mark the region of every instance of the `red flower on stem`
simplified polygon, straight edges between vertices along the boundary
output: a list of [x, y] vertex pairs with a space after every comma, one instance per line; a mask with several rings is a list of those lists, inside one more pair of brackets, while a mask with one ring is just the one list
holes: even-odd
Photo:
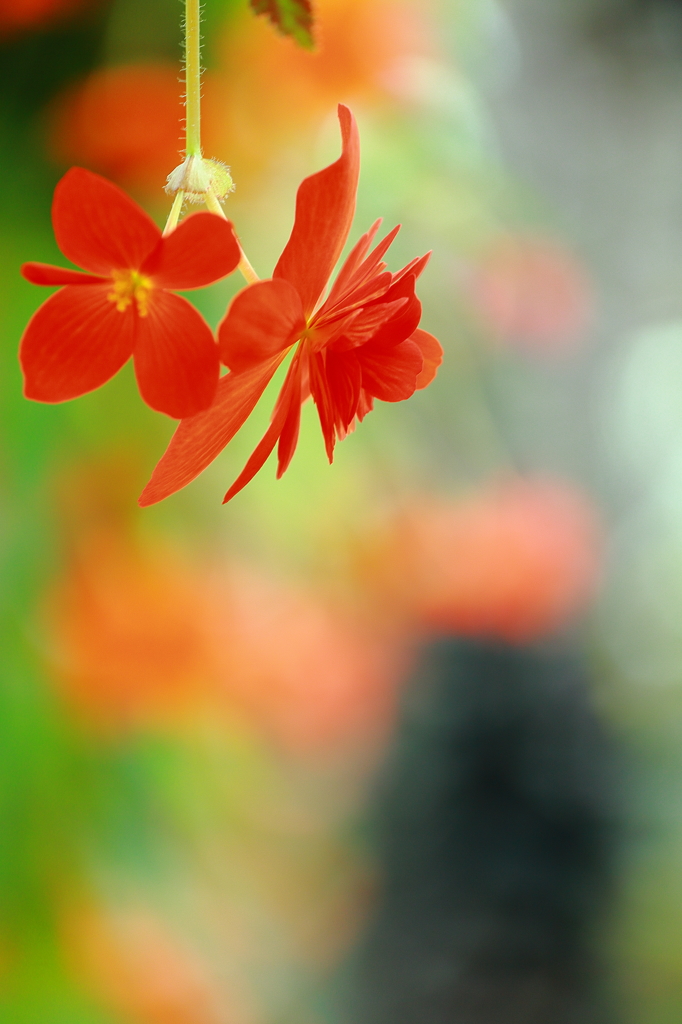
[[353, 218], [359, 171], [359, 142], [356, 123], [348, 107], [338, 106], [343, 145], [339, 160], [303, 181], [298, 191], [294, 227], [271, 280], [257, 282], [236, 295], [219, 329], [220, 356], [231, 372], [220, 380], [215, 402], [209, 410], [182, 421], [139, 500], [142, 505], [154, 504], [191, 482], [221, 451], [244, 423], [287, 353], [295, 350], [267, 431], [225, 498], [227, 502], [247, 484], [278, 444], [278, 478], [286, 470], [296, 448], [302, 404], [310, 395], [316, 403], [330, 463], [337, 438], [341, 439], [372, 409], [374, 398], [394, 402], [405, 399], [431, 382], [443, 355], [435, 337], [418, 328], [422, 307], [415, 293], [416, 280], [426, 264], [429, 255], [414, 260], [396, 274], [387, 272], [383, 257], [398, 231], [397, 227], [369, 252], [380, 222], [375, 223], [350, 252], [324, 302], [320, 299], [347, 239]]
[[214, 397], [219, 377], [219, 354], [211, 330], [197, 310], [188, 301], [167, 289], [191, 289], [209, 285], [237, 269], [241, 251], [230, 223], [210, 213], [197, 213], [187, 218], [166, 238], [144, 211], [118, 187], [90, 171], [73, 167], [57, 184], [53, 205], [53, 223], [57, 243], [66, 257], [89, 273], [38, 263], [26, 263], [21, 269], [25, 279], [39, 285], [65, 285], [42, 304], [29, 321], [21, 341], [20, 359], [25, 379], [25, 397], [44, 402], [58, 402], [75, 398], [104, 384], [133, 356], [137, 380], [142, 397], [149, 406], [174, 418], [184, 418], [209, 407]]

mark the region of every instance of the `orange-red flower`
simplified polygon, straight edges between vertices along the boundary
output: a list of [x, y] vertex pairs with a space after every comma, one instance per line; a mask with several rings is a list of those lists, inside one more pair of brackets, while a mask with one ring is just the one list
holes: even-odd
[[317, 406], [328, 456], [332, 461], [335, 441], [344, 437], [372, 409], [375, 398], [392, 402], [404, 400], [432, 381], [443, 354], [437, 339], [418, 328], [422, 307], [415, 293], [415, 283], [429, 256], [415, 259], [395, 275], [387, 271], [383, 257], [398, 231], [397, 227], [370, 252], [379, 221], [358, 242], [345, 261], [325, 300], [320, 299], [347, 239], [352, 224], [359, 171], [359, 142], [356, 124], [347, 106], [338, 106], [343, 142], [342, 155], [335, 163], [304, 180], [298, 191], [294, 227], [271, 279], [253, 284], [235, 297], [219, 329], [219, 354], [231, 372], [221, 379], [214, 404], [207, 412], [182, 421], [139, 501], [146, 506], [162, 499], [190, 482], [216, 457], [246, 420], [287, 353], [294, 352], [269, 428], [224, 500], [229, 500], [255, 475], [278, 443], [278, 477], [287, 469], [297, 444], [301, 404], [311, 395]]
[[[147, 194], [157, 200], [169, 170], [177, 164], [183, 113], [176, 62], [145, 61], [130, 64], [97, 67], [86, 78], [72, 84], [53, 101], [48, 112], [47, 148], [51, 157], [60, 165], [83, 164], [136, 194]], [[209, 152], [215, 152], [210, 138], [211, 104], [211, 82], [209, 78], [202, 81], [202, 130]]]
[[591, 295], [587, 276], [575, 258], [557, 243], [542, 238], [506, 237], [495, 241], [483, 256], [470, 281], [469, 293], [478, 313], [495, 341], [539, 353], [562, 352], [572, 349], [582, 341], [591, 311]]
[[384, 602], [405, 618], [427, 629], [469, 636], [492, 636], [519, 643], [535, 640], [562, 628], [587, 607], [595, 592], [599, 575], [600, 549], [597, 516], [587, 496], [569, 484], [541, 478], [511, 479], [458, 498], [424, 495], [406, 504], [384, 535], [374, 536], [366, 562], [367, 574]]
[[64, 255], [89, 273], [31, 262], [22, 267], [23, 276], [35, 284], [65, 286], [47, 299], [31, 318], [21, 341], [20, 359], [25, 378], [25, 397], [48, 403], [75, 398], [104, 384], [133, 356], [140, 393], [149, 406], [178, 419], [208, 408], [215, 394], [219, 373], [219, 353], [209, 326], [190, 302], [167, 289], [191, 289], [205, 286], [231, 273], [239, 262], [240, 250], [230, 223], [210, 213], [199, 213], [186, 218], [167, 238], [141, 208], [113, 183], [81, 168], [72, 168], [57, 185], [53, 205], [53, 223], [57, 242]]

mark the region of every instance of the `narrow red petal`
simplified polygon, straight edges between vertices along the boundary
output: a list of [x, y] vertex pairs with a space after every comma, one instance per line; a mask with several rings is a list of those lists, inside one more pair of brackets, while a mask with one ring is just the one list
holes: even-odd
[[324, 440], [326, 453], [330, 463], [332, 463], [336, 438], [334, 409], [325, 370], [323, 355], [316, 353], [311, 356], [309, 366], [309, 384], [311, 393], [317, 409]]
[[31, 317], [21, 340], [19, 357], [25, 379], [24, 395], [28, 398], [44, 402], [60, 402], [74, 398], [93, 390], [108, 381], [123, 365], [133, 352], [134, 316], [131, 310], [121, 313], [107, 297], [109, 285], [66, 286], [48, 298]]
[[389, 322], [394, 323], [399, 319], [398, 315], [410, 300], [406, 297], [401, 297], [390, 302], [380, 302], [369, 305], [361, 309], [344, 331], [343, 338], [338, 341], [337, 348], [350, 349], [364, 344], [377, 335], [379, 329]]
[[21, 274], [26, 280], [34, 284], [49, 286], [60, 286], [72, 284], [77, 285], [92, 283], [101, 284], [108, 280], [104, 277], [86, 274], [79, 271], [36, 262], [29, 262], [22, 265]]
[[200, 212], [191, 215], [182, 221], [175, 231], [160, 240], [141, 268], [142, 272], [153, 276], [156, 286], [181, 290], [204, 287], [230, 274], [237, 268], [240, 258], [240, 249], [231, 223], [212, 213]]
[[417, 378], [417, 389], [423, 389], [434, 379], [443, 357], [443, 350], [437, 339], [429, 333], [420, 329], [416, 329], [410, 338], [421, 350], [423, 358], [423, 367]]
[[374, 405], [374, 398], [363, 389], [362, 388], [360, 395], [356, 417], [361, 422], [369, 412], [373, 411]]
[[359, 404], [362, 381], [362, 375], [360, 363], [356, 351], [338, 353], [331, 351], [327, 354], [326, 363], [326, 374], [330, 398], [334, 409], [337, 430], [341, 426], [341, 435], [347, 433], [355, 417]]
[[[267, 461], [290, 418], [291, 410], [297, 406], [300, 414], [301, 396], [301, 362], [299, 353], [296, 353], [290, 365], [275, 408], [270, 426], [252, 454], [242, 472], [228, 490], [223, 500], [225, 504], [244, 488]], [[293, 430], [293, 424], [289, 429], [289, 435]], [[291, 444], [291, 436], [286, 441]], [[294, 453], [292, 448], [289, 458]]]
[[394, 282], [406, 275], [411, 273], [417, 280], [429, 262], [431, 255], [431, 251], [422, 256], [414, 259], [398, 272], [394, 276]]
[[277, 480], [281, 477], [289, 466], [297, 445], [300, 429], [301, 409], [304, 398], [302, 387], [302, 374], [303, 356], [295, 356], [295, 360], [300, 359], [300, 365], [296, 367], [297, 377], [292, 385], [288, 411], [280, 433], [278, 448], [278, 457]]
[[186, 299], [156, 288], [149, 296], [146, 316], [137, 316], [137, 330], [134, 349], [135, 372], [142, 397], [151, 408], [178, 419], [188, 417], [208, 408], [214, 398], [219, 378], [219, 363], [218, 350], [209, 326], [198, 312]]
[[213, 404], [208, 410], [183, 420], [178, 426], [166, 451], [157, 465], [139, 500], [139, 504], [144, 507], [162, 500], [184, 487], [197, 477], [217, 456], [232, 439], [251, 413], [283, 358], [281, 354], [242, 373], [230, 373], [220, 379]]
[[304, 180], [297, 192], [295, 221], [290, 238], [275, 268], [273, 277], [287, 280], [298, 290], [306, 317], [312, 312], [342, 252], [353, 220], [359, 171], [359, 137], [354, 117], [347, 107], [339, 104], [338, 113], [342, 136], [342, 155], [336, 162]]
[[424, 360], [419, 346], [411, 340], [406, 340], [387, 349], [379, 349], [369, 345], [357, 350], [362, 369], [362, 386], [370, 394], [383, 401], [396, 402], [409, 398], [416, 389], [418, 376], [422, 369]]
[[383, 297], [387, 293], [393, 282], [393, 275], [389, 272], [383, 272], [372, 277], [368, 280], [362, 280], [358, 286], [349, 291], [331, 308], [326, 301], [314, 317], [315, 326], [332, 318], [335, 318]]
[[287, 349], [298, 340], [306, 326], [299, 296], [294, 287], [285, 280], [269, 280], [259, 282], [246, 288], [234, 298], [218, 330], [218, 341], [221, 360], [233, 370], [242, 371]]
[[382, 239], [358, 269], [357, 274], [363, 280], [365, 280], [375, 273], [388, 249], [400, 231], [401, 225], [397, 225]]
[[53, 224], [57, 243], [66, 257], [77, 265], [97, 274], [108, 274], [112, 269], [139, 268], [158, 242], [161, 232], [148, 215], [120, 188], [100, 176], [82, 168], [74, 167], [69, 170], [56, 186], [52, 210]]
[[411, 274], [397, 279], [382, 298], [382, 304], [395, 301], [402, 298], [407, 300], [394, 317], [379, 327], [370, 344], [374, 347], [380, 348], [397, 344], [409, 338], [417, 328], [421, 318], [422, 306], [415, 293], [415, 279]]
[[373, 240], [382, 222], [380, 217], [359, 240], [353, 248], [344, 262], [333, 284], [325, 304], [329, 306], [334, 305], [345, 292], [353, 275], [366, 257]]

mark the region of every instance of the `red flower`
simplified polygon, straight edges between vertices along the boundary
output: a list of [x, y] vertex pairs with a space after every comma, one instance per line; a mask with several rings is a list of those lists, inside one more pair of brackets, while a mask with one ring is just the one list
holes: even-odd
[[235, 270], [241, 254], [231, 224], [212, 214], [198, 213], [187, 218], [167, 238], [140, 207], [114, 184], [82, 168], [72, 168], [57, 185], [53, 205], [53, 223], [57, 242], [64, 255], [90, 273], [30, 262], [21, 267], [24, 278], [38, 285], [66, 285], [47, 299], [30, 320], [21, 341], [20, 359], [25, 378], [25, 397], [44, 402], [58, 402], [77, 397], [104, 384], [133, 356], [140, 393], [149, 406], [178, 419], [208, 408], [214, 397], [219, 375], [219, 353], [208, 325], [189, 301], [166, 290], [205, 287]]
[[236, 296], [219, 328], [220, 355], [231, 372], [220, 380], [214, 405], [207, 411], [182, 422], [141, 497], [142, 506], [157, 502], [189, 483], [216, 457], [246, 420], [288, 351], [295, 350], [267, 432], [223, 500], [228, 501], [255, 475], [278, 443], [278, 478], [287, 469], [297, 443], [301, 405], [311, 394], [317, 406], [328, 456], [332, 460], [335, 441], [344, 437], [372, 409], [374, 398], [393, 402], [405, 399], [432, 381], [443, 354], [437, 339], [418, 328], [422, 307], [415, 294], [415, 282], [429, 257], [417, 258], [396, 274], [389, 273], [381, 260], [399, 229], [394, 229], [373, 251], [369, 251], [380, 222], [375, 223], [350, 252], [326, 298], [320, 305], [321, 296], [347, 239], [353, 217], [359, 170], [359, 144], [357, 127], [349, 109], [340, 104], [339, 111], [343, 143], [342, 155], [335, 163], [304, 180], [298, 191], [295, 221], [291, 236], [274, 270], [273, 278], [250, 286]]

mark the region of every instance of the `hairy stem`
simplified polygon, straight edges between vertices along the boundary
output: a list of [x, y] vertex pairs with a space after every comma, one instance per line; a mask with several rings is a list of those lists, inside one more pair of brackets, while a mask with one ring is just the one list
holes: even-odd
[[185, 0], [185, 102], [186, 112], [185, 116], [186, 156], [201, 156], [200, 106], [201, 102], [201, 65], [200, 0]]

